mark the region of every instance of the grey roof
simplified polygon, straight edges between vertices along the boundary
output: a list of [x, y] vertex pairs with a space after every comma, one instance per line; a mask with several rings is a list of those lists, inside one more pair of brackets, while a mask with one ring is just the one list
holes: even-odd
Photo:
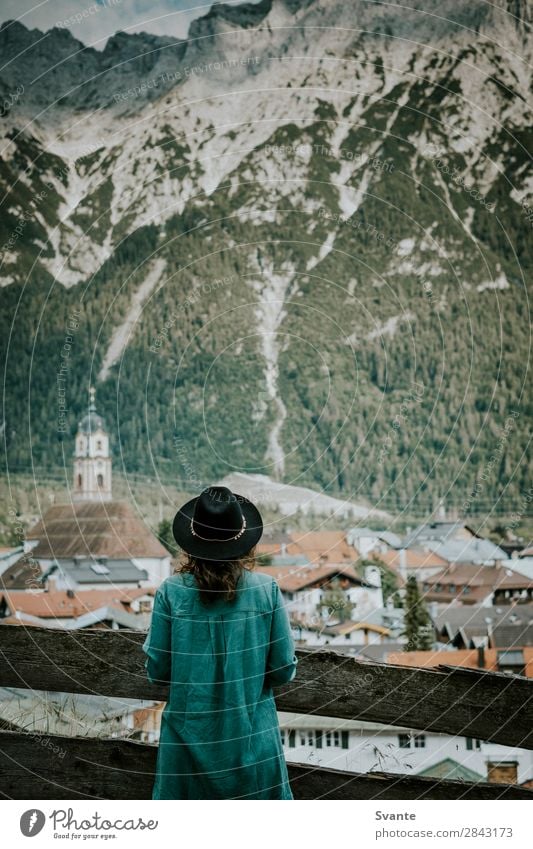
[[307, 566], [311, 563], [305, 555], [289, 555], [271, 555], [271, 566]]
[[375, 731], [380, 732], [409, 731], [410, 729], [400, 726], [393, 726], [361, 720], [354, 720], [337, 718], [311, 714], [301, 714], [285, 712], [278, 712], [278, 719], [281, 728], [286, 729], [294, 728], [299, 729], [346, 730], [360, 730], [362, 733]]
[[134, 583], [148, 580], [148, 571], [138, 568], [130, 559], [86, 559], [78, 561], [71, 559], [58, 559], [56, 563], [59, 570], [65, 578], [80, 584], [98, 583], [105, 585], [113, 585], [123, 583]]
[[490, 561], [507, 561], [509, 556], [498, 546], [486, 539], [473, 538], [471, 539], [452, 539], [442, 542], [428, 540], [425, 544], [425, 546], [449, 562], [456, 563], [469, 563], [480, 564]]
[[526, 647], [533, 647], [533, 619], [528, 622], [523, 622], [515, 624], [506, 623], [493, 629], [492, 636], [493, 646], [497, 648], [510, 648], [515, 647], [519, 648]]
[[398, 549], [402, 546], [402, 540], [400, 536], [390, 531], [379, 531], [378, 534], [379, 538], [388, 544], [393, 548]]
[[464, 523], [460, 521], [450, 522], [437, 522], [424, 523], [415, 528], [411, 533], [407, 534], [403, 541], [403, 547], [408, 548], [415, 547], [423, 542], [430, 541], [438, 541], [442, 542], [453, 539], [466, 527]]
[[94, 433], [99, 428], [106, 431], [104, 419], [96, 412], [96, 408], [94, 402], [91, 402], [88, 412], [79, 423], [78, 427], [79, 431], [88, 434]]
[[399, 548], [402, 543], [401, 537], [391, 531], [383, 530], [373, 530], [365, 526], [366, 527], [358, 527], [350, 528], [346, 535], [356, 539], [362, 537], [374, 537], [384, 541], [393, 548]]
[[432, 619], [439, 634], [446, 634], [449, 640], [456, 640], [459, 634], [466, 646], [477, 637], [490, 635], [498, 628], [503, 625], [526, 625], [533, 620], [533, 604], [522, 604], [518, 606], [488, 606], [477, 605], [465, 606], [453, 604], [449, 605], [438, 605], [438, 610], [432, 613]]
[[533, 580], [533, 557], [525, 557], [523, 558], [512, 558], [509, 564], [508, 564], [513, 571], [525, 576]]

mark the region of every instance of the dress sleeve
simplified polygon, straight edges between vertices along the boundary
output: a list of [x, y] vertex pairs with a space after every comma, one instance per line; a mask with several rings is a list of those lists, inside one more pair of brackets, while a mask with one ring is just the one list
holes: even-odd
[[277, 583], [274, 579], [272, 588], [273, 598], [273, 608], [271, 624], [269, 653], [268, 654], [265, 680], [266, 686], [277, 686], [288, 682], [295, 677], [297, 664], [293, 640], [290, 627], [288, 614]]
[[151, 683], [169, 683], [171, 670], [171, 610], [164, 590], [161, 586], [155, 593], [153, 610], [150, 627], [145, 641], [142, 648], [147, 657], [145, 664], [148, 678]]

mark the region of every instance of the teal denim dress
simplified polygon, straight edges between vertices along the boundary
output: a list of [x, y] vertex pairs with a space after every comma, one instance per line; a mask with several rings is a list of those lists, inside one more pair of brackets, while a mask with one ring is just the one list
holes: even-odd
[[208, 605], [201, 602], [194, 577], [188, 573], [179, 573], [165, 580], [156, 591], [151, 626], [142, 650], [148, 655], [145, 665], [151, 683], [169, 682], [169, 701], [163, 709], [153, 799], [292, 799], [272, 688], [295, 677], [297, 661], [287, 613], [277, 582], [268, 575], [245, 570], [239, 580], [236, 599], [232, 602], [217, 600]]

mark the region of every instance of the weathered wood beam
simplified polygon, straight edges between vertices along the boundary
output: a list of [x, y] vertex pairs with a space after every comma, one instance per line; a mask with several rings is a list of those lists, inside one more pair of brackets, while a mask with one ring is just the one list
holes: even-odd
[[[66, 737], [5, 732], [0, 732], [0, 796], [7, 799], [150, 799], [156, 762], [157, 747], [125, 740]], [[533, 791], [519, 786], [481, 783], [475, 784], [417, 776], [380, 773], [355, 774], [327, 768], [313, 768], [300, 764], [288, 764], [291, 785], [295, 799], [364, 799], [387, 800], [410, 799], [526, 799], [533, 801]]]
[[[333, 651], [298, 651], [299, 663], [295, 680], [275, 691], [278, 710], [379, 722], [385, 724], [471, 737], [510, 746], [533, 748], [533, 681], [522, 677], [458, 668], [417, 668], [363, 661]], [[143, 632], [100, 630], [86, 630], [71, 632], [6, 625], [0, 627], [0, 686], [166, 701], [167, 688], [151, 686], [146, 677], [141, 647], [145, 637]]]

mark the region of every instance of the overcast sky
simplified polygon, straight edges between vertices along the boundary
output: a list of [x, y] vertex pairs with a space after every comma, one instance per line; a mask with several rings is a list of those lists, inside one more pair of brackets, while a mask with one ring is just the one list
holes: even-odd
[[[99, 49], [103, 49], [106, 40], [118, 30], [129, 32], [144, 31], [163, 35], [186, 36], [191, 20], [206, 13], [213, 3], [202, 0], [40, 0], [0, 0], [0, 17], [1, 21], [17, 19], [28, 27], [46, 31], [57, 25], [68, 27], [76, 38]], [[243, 0], [224, 0], [233, 5]]]

